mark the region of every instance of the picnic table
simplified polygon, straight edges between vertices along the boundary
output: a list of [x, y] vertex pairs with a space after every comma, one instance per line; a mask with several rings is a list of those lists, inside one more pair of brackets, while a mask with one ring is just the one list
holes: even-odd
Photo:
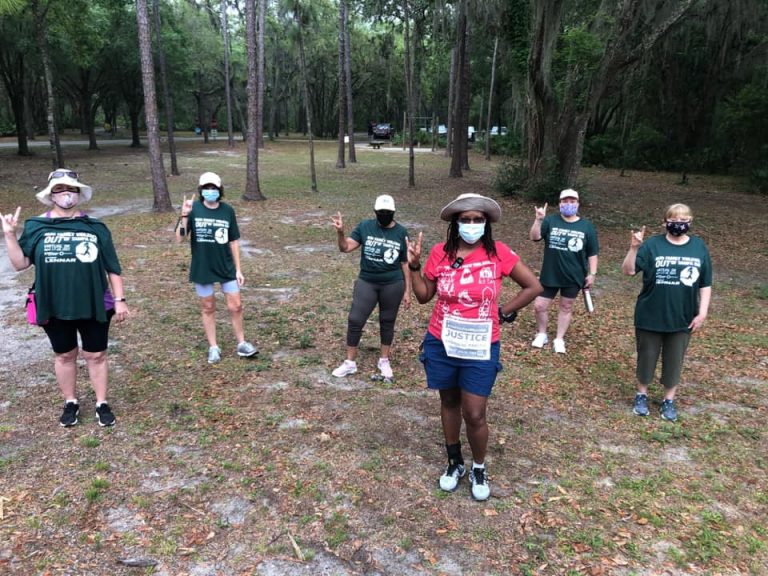
[[372, 140], [370, 141], [369, 142], [369, 146], [373, 147], [375, 149], [380, 149], [383, 143], [384, 145], [386, 141], [376, 140]]

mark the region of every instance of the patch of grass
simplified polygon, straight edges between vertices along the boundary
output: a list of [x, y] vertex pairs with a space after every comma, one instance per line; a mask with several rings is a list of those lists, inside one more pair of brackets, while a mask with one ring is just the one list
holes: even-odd
[[338, 512], [334, 512], [330, 519], [327, 520], [324, 524], [324, 528], [326, 535], [326, 541], [329, 548], [334, 549], [349, 539], [349, 520], [347, 516]]
[[92, 436], [85, 436], [80, 439], [80, 443], [83, 447], [90, 448], [95, 448], [99, 446], [101, 442], [99, 438]]
[[101, 498], [102, 494], [111, 486], [107, 480], [100, 478], [96, 478], [91, 481], [89, 487], [85, 491], [85, 497], [88, 502], [92, 503]]
[[103, 461], [99, 461], [95, 463], [94, 464], [94, 470], [97, 472], [106, 472], [110, 471], [111, 467], [110, 463], [108, 462]]

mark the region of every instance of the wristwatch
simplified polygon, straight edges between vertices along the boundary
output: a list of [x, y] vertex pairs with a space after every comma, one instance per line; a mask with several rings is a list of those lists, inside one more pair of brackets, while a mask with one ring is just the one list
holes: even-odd
[[512, 310], [509, 314], [504, 314], [500, 305], [498, 311], [499, 319], [501, 323], [513, 323], [517, 317], [518, 313], [517, 310]]

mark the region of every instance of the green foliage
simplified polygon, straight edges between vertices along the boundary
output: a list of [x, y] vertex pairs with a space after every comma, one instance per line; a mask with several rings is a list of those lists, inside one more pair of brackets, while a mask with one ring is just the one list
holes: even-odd
[[[551, 205], [557, 205], [560, 191], [569, 187], [563, 176], [554, 168], [548, 169], [538, 176], [530, 178], [527, 166], [520, 160], [511, 160], [500, 163], [494, 182], [494, 187], [500, 193], [507, 196], [518, 196], [539, 203], [547, 202]], [[580, 195], [584, 193], [580, 189]]]

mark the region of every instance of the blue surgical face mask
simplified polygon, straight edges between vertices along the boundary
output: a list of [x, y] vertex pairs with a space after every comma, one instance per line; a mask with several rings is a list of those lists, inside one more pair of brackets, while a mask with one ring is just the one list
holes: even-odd
[[559, 205], [561, 215], [567, 217], [571, 217], [576, 215], [578, 211], [579, 205], [578, 203], [563, 203]]
[[220, 197], [220, 193], [218, 189], [203, 189], [201, 193], [204, 200], [212, 203], [218, 201]]
[[459, 235], [467, 244], [474, 244], [481, 239], [485, 231], [485, 223], [459, 223], [458, 227]]

